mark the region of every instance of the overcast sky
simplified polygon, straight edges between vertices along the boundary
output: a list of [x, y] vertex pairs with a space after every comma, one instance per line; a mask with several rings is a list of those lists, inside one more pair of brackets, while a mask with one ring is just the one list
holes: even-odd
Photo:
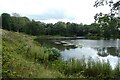
[[101, 12], [108, 13], [109, 11], [109, 7], [107, 6], [97, 8], [93, 7], [93, 6], [95, 2], [95, 0], [0, 0], [0, 14], [5, 12], [10, 14], [14, 13], [18, 13], [22, 16], [26, 16], [30, 18], [30, 19], [39, 20], [43, 22], [45, 22], [50, 23], [50, 22], [54, 23], [58, 21], [71, 22], [87, 24], [89, 24], [93, 22], [94, 22], [94, 15], [97, 13]]

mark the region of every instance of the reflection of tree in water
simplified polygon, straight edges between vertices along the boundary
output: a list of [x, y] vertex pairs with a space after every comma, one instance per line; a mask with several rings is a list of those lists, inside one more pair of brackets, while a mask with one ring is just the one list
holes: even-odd
[[119, 49], [115, 47], [104, 47], [100, 48], [97, 48], [98, 53], [96, 53], [100, 56], [105, 57], [109, 55], [116, 56], [120, 55], [119, 54]]
[[108, 53], [113, 56], [118, 56], [119, 54], [118, 49], [115, 47], [108, 47], [107, 50]]
[[96, 53], [100, 56], [105, 57], [109, 55], [107, 52], [107, 50], [104, 46], [103, 48], [97, 48], [98, 53]]

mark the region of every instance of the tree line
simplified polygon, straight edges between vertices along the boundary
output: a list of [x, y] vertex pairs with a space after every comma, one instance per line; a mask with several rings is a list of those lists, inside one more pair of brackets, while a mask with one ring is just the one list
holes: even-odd
[[90, 38], [103, 38], [107, 39], [114, 38], [120, 38], [120, 30], [119, 32], [120, 24], [118, 22], [118, 17], [113, 17], [106, 15], [101, 14], [103, 13], [99, 14], [95, 14], [97, 15], [93, 18], [95, 18], [95, 22], [90, 24], [90, 25], [79, 23], [81, 24], [66, 22], [67, 23], [60, 21], [59, 21], [56, 23], [55, 24], [51, 23], [46, 23], [38, 21], [32, 20], [31, 20], [27, 17], [22, 17], [16, 14], [15, 13], [12, 17], [11, 15], [7, 13], [3, 13], [0, 17], [1, 19], [2, 17], [2, 28], [8, 30], [18, 32], [22, 32], [28, 34], [37, 36], [44, 35], [53, 35], [70, 36], [84, 36]]

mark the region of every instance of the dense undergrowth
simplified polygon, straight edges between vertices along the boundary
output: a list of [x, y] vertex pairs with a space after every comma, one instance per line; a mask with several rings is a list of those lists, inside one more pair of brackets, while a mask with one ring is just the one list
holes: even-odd
[[6, 31], [7, 30], [2, 30], [2, 76], [4, 77], [8, 77], [12, 78], [12, 77], [35, 78], [74, 78], [78, 77], [79, 78], [86, 78], [90, 77], [101, 78], [120, 78], [120, 73], [119, 66], [120, 68], [119, 62], [116, 66], [115, 69], [112, 69], [109, 63], [109, 61], [105, 62], [106, 61], [100, 61], [99, 59], [96, 61], [95, 61], [91, 58], [89, 58], [87, 62], [86, 62], [84, 58], [80, 60], [71, 59], [67, 61], [64, 61], [60, 56], [60, 51], [54, 48], [44, 48], [37, 42], [35, 42], [33, 38], [36, 38], [33, 36], [31, 36], [16, 32]]
[[41, 64], [39, 64], [39, 60], [43, 60], [42, 59], [47, 62], [48, 55], [46, 55], [44, 54], [45, 50], [41, 47], [40, 46], [37, 42], [34, 42], [32, 38], [30, 36], [26, 35], [13, 32], [2, 30], [2, 53], [3, 51], [2, 56], [2, 76], [5, 77], [21, 77], [26, 78], [30, 77], [35, 78], [47, 78], [45, 77], [49, 78], [60, 77], [64, 77], [61, 73], [53, 69], [48, 68]]

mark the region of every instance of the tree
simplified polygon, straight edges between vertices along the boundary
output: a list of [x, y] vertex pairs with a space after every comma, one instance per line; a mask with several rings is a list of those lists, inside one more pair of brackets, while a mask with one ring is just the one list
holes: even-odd
[[92, 23], [89, 28], [89, 32], [91, 35], [98, 36], [100, 37], [101, 35], [100, 36], [101, 31], [100, 33], [100, 28], [98, 24], [96, 23]]
[[38, 24], [39, 25], [35, 27], [37, 27], [37, 32], [38, 30], [39, 35], [45, 35], [46, 28], [46, 24], [42, 22], [37, 22]]
[[66, 24], [64, 22], [58, 21], [60, 22], [55, 23], [53, 28], [54, 34], [59, 35], [65, 35], [66, 33]]
[[46, 24], [46, 28], [45, 33], [47, 35], [53, 35], [53, 26], [55, 26], [51, 23], [47, 23], [49, 24]]
[[38, 34], [36, 30], [38, 29], [35, 27], [39, 25], [33, 20], [31, 21], [30, 22], [26, 24], [25, 31], [25, 33], [32, 35], [37, 35]]
[[25, 32], [25, 30], [26, 24], [30, 22], [30, 20], [26, 17], [21, 17], [20, 20], [21, 20], [20, 25], [21, 23], [21, 27], [19, 31], [21, 32]]
[[29, 22], [26, 24], [25, 31], [25, 33], [32, 35], [41, 35], [45, 34], [45, 24], [40, 22], [37, 22], [33, 20]]
[[15, 31], [19, 32], [20, 30], [23, 26], [21, 25], [22, 21], [20, 15], [18, 13], [14, 13], [12, 14], [13, 16], [13, 20], [12, 18], [14, 26], [15, 30]]
[[11, 19], [10, 14], [6, 13], [3, 13], [2, 16], [2, 28], [4, 29], [11, 30]]
[[96, 7], [105, 5], [109, 5], [110, 7], [110, 13], [106, 14], [101, 13], [97, 14], [96, 14], [94, 18], [96, 23], [98, 23], [101, 28], [101, 33], [103, 34], [101, 34], [104, 38], [108, 39], [112, 38], [116, 38], [120, 36], [118, 36], [119, 34], [119, 30], [118, 32], [119, 24], [119, 18], [118, 18], [114, 16], [118, 13], [115, 11], [117, 11], [120, 4], [120, 1], [119, 1], [115, 3], [111, 0], [98, 0], [96, 1], [94, 6]]
[[78, 24], [77, 36], [86, 36], [84, 34], [84, 30], [85, 28], [83, 24], [81, 23], [82, 24]]
[[26, 26], [25, 25], [29, 22], [31, 21], [26, 17], [19, 17], [11, 16], [11, 22], [12, 30], [18, 32], [26, 32], [24, 31]]
[[80, 29], [79, 24], [73, 23], [69, 23], [69, 22], [65, 25], [67, 26], [67, 30], [68, 36], [75, 36], [79, 35], [79, 31]]
[[105, 5], [109, 5], [110, 9], [110, 13], [112, 17], [113, 16], [118, 13], [117, 10], [118, 10], [120, 5], [120, 1], [114, 2], [112, 1], [114, 0], [96, 0], [95, 3], [94, 7], [104, 6]]
[[96, 20], [99, 25], [101, 32], [102, 37], [103, 37], [107, 39], [113, 38], [117, 38], [119, 35], [118, 27], [119, 28], [120, 27], [118, 21], [120, 20], [116, 17], [113, 17], [107, 14], [102, 14], [102, 13], [98, 15], [97, 15], [96, 19], [97, 18]]

